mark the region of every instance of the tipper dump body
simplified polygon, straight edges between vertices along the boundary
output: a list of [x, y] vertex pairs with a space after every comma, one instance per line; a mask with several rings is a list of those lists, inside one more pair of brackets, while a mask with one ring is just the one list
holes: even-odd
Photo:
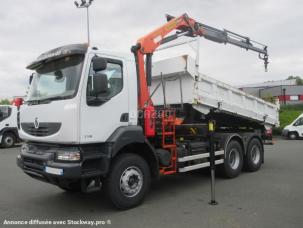
[[261, 99], [246, 93], [234, 87], [202, 74], [198, 72], [195, 60], [187, 55], [175, 57], [156, 62], [153, 65], [153, 73], [151, 90], [152, 96], [152, 100], [155, 106], [161, 106], [165, 104], [169, 105], [182, 104], [192, 104], [193, 108], [202, 113], [208, 114], [211, 109], [225, 113], [255, 121], [259, 123], [263, 123], [266, 127], [279, 126], [279, 106], [265, 101]]

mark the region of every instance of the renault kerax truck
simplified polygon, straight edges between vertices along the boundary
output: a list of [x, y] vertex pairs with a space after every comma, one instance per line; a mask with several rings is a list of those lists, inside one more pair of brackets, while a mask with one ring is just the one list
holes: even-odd
[[[201, 74], [197, 69], [195, 60], [188, 56], [178, 56], [158, 62], [152, 62], [152, 54], [159, 46], [183, 36], [191, 38], [201, 37], [220, 43], [226, 43], [257, 52], [267, 65], [267, 46], [260, 47], [248, 38], [226, 30], [219, 30], [197, 22], [185, 14], [178, 17], [167, 16], [167, 23], [143, 37], [131, 48], [131, 52], [126, 54], [112, 52], [82, 44], [67, 45], [45, 52], [26, 67], [33, 71], [27, 100], [20, 110], [19, 131], [21, 137], [25, 142], [17, 159], [18, 166], [27, 174], [33, 178], [53, 184], [66, 191], [94, 192], [104, 188], [110, 199], [117, 208], [124, 209], [134, 207], [142, 202], [150, 186], [152, 180], [162, 176], [186, 172], [210, 166], [210, 146], [215, 148], [215, 164], [228, 179], [238, 176], [242, 170], [257, 171], [264, 161], [264, 143], [271, 140], [269, 133], [272, 126], [278, 125], [278, 107], [245, 93], [226, 84]], [[214, 143], [210, 145], [209, 137], [210, 123], [214, 132]]]

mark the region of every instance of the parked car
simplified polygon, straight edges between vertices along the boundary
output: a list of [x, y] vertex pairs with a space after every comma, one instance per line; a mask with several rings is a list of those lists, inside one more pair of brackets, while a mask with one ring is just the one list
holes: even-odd
[[282, 132], [282, 136], [286, 137], [293, 140], [295, 139], [302, 138], [303, 136], [303, 113], [297, 117], [292, 123], [286, 126], [285, 127]]

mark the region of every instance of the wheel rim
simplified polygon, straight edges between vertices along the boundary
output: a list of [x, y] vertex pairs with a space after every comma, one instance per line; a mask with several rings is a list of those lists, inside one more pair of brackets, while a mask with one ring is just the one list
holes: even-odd
[[13, 145], [13, 138], [9, 136], [8, 135], [5, 139], [5, 144], [10, 147], [11, 146]]
[[258, 164], [260, 160], [261, 154], [260, 148], [258, 146], [254, 145], [252, 148], [251, 153], [251, 160], [254, 164]]
[[126, 169], [125, 169], [120, 178], [120, 189], [124, 196], [125, 195], [127, 197], [133, 197], [137, 195], [140, 191], [143, 185], [143, 175], [141, 171], [138, 167], [133, 166]]
[[229, 156], [228, 160], [231, 168], [235, 170], [237, 169], [240, 163], [240, 154], [238, 150], [234, 149], [232, 149], [229, 154]]
[[292, 133], [291, 135], [290, 133], [290, 138], [292, 139], [296, 139], [296, 135]]

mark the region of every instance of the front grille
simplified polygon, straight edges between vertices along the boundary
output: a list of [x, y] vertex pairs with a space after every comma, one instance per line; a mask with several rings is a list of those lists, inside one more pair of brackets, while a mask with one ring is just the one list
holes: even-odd
[[30, 170], [37, 171], [43, 171], [44, 165], [43, 161], [38, 159], [28, 158], [29, 157], [24, 157], [23, 159], [24, 167]]
[[26, 162], [34, 164], [43, 166], [43, 161], [42, 160], [34, 159], [26, 157], [25, 156], [23, 160], [25, 161], [23, 162]]
[[29, 127], [24, 131], [27, 133], [34, 136], [45, 136], [49, 135], [49, 131], [48, 128], [44, 127], [40, 127], [39, 129], [35, 129], [34, 127]]
[[44, 123], [39, 123], [39, 127], [37, 129], [34, 124], [35, 123], [21, 123], [21, 126], [24, 132], [33, 136], [43, 137], [44, 136], [49, 136], [54, 134], [58, 132], [61, 126], [61, 123], [57, 123], [43, 122]]

